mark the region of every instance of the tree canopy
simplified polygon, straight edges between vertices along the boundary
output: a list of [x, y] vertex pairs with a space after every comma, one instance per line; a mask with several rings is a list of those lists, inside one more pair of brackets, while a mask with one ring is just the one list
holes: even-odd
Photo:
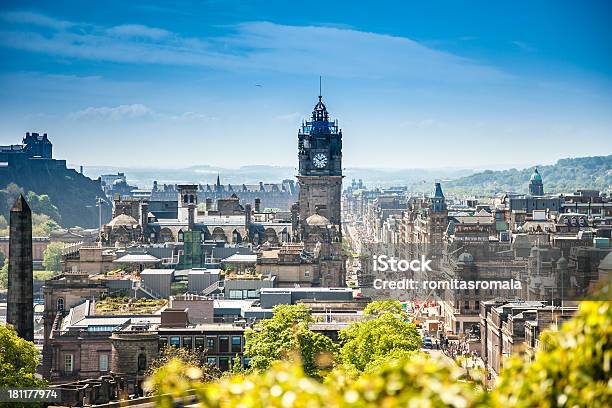
[[[546, 165], [537, 167], [544, 181], [545, 192], [565, 193], [574, 191], [587, 185], [594, 189], [598, 189], [604, 191], [609, 190], [612, 183], [612, 174], [609, 170], [612, 166], [612, 155], [561, 159], [553, 165]], [[535, 167], [520, 169], [512, 169], [496, 171], [488, 170], [453, 180], [447, 183], [444, 187], [447, 192], [474, 194], [492, 194], [502, 191], [513, 191], [527, 193], [528, 189], [529, 179]]]
[[156, 359], [152, 361], [146, 371], [146, 375], [149, 379], [145, 386], [148, 392], [156, 392], [164, 382], [168, 366], [175, 366], [180, 368], [180, 371], [174, 372], [178, 381], [188, 382], [196, 371], [197, 377], [200, 381], [210, 381], [219, 377], [220, 373], [217, 368], [207, 364], [205, 350], [198, 349], [190, 350], [178, 347], [169, 346], [163, 348]]
[[35, 377], [35, 370], [38, 363], [38, 351], [33, 343], [25, 340], [19, 337], [11, 325], [0, 325], [0, 387], [11, 387], [34, 388], [44, 386], [44, 381], [40, 380]]
[[32, 211], [32, 232], [33, 236], [49, 236], [51, 231], [61, 228], [60, 223], [61, 217], [58, 209], [51, 201], [47, 194], [39, 195], [32, 191], [25, 193], [24, 189], [14, 183], [10, 183], [5, 188], [0, 190], [0, 236], [9, 236], [9, 228], [10, 210], [19, 194], [24, 194], [29, 205]]
[[372, 364], [377, 364], [378, 360], [387, 357], [390, 353], [405, 352], [413, 352], [419, 350], [421, 345], [421, 338], [414, 324], [405, 322], [402, 318], [389, 312], [385, 312], [371, 320], [354, 323], [348, 328], [340, 331], [340, 338], [342, 346], [340, 352], [342, 362], [346, 365], [354, 367], [357, 371], [362, 372], [370, 368]]
[[43, 265], [45, 269], [50, 271], [57, 272], [61, 272], [61, 252], [64, 246], [64, 244], [60, 242], [51, 242], [47, 247], [43, 253]]
[[387, 312], [392, 314], [397, 317], [404, 319], [404, 320], [408, 318], [408, 314], [403, 310], [402, 305], [399, 301], [395, 300], [380, 300], [378, 301], [374, 301], [369, 303], [364, 310], [364, 314], [377, 316]]
[[6, 260], [0, 269], [0, 289], [4, 289], [8, 288], [8, 270], [9, 264], [8, 260]]
[[337, 345], [324, 335], [313, 332], [308, 328], [308, 324], [313, 322], [309, 309], [303, 305], [278, 305], [273, 308], [273, 317], [262, 321], [257, 324], [254, 330], [249, 330], [245, 332], [246, 343], [244, 353], [250, 360], [250, 366], [256, 370], [264, 370], [270, 367], [274, 361], [282, 359], [301, 360], [305, 371], [308, 375], [317, 376], [320, 369], [329, 365], [338, 351]]
[[[164, 407], [172, 407], [173, 399], [167, 393], [176, 396], [184, 396], [187, 390], [194, 390], [202, 405], [212, 408], [282, 407], [337, 408], [450, 407], [458, 408], [511, 407], [612, 407], [611, 371], [612, 367], [612, 309], [609, 300], [582, 302], [575, 318], [563, 324], [560, 329], [554, 328], [544, 332], [540, 338], [540, 347], [533, 361], [526, 361], [520, 357], [515, 357], [502, 369], [498, 386], [490, 392], [479, 384], [465, 380], [462, 370], [455, 363], [418, 353], [406, 356], [394, 350], [356, 378], [341, 367], [330, 372], [322, 382], [308, 376], [300, 364], [293, 361], [276, 361], [265, 371], [226, 377], [216, 382], [203, 384], [198, 371], [191, 370], [186, 377], [186, 367], [174, 362], [164, 367], [164, 381], [159, 391], [158, 404]], [[371, 321], [390, 319], [405, 324], [388, 312]], [[373, 343], [372, 351], [378, 347]]]

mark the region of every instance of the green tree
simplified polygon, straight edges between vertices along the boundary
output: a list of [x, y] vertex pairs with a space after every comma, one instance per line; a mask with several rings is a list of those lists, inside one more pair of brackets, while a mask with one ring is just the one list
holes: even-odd
[[9, 234], [9, 225], [5, 216], [0, 214], [0, 236], [8, 236]]
[[175, 364], [167, 366], [164, 372], [165, 379], [158, 392], [158, 406], [172, 408], [173, 400], [170, 395], [178, 397], [186, 395], [188, 390], [194, 390], [201, 405], [211, 408], [282, 408], [352, 408], [449, 407], [460, 408], [487, 407], [488, 396], [481, 388], [469, 383], [460, 381], [461, 371], [456, 365], [423, 356], [416, 356], [386, 362], [370, 373], [365, 373], [355, 380], [348, 376], [341, 370], [333, 371], [323, 384], [307, 375], [300, 365], [287, 361], [276, 361], [267, 371], [223, 378], [218, 382], [203, 384], [199, 381], [197, 372], [192, 373], [193, 380], [182, 381], [186, 368]]
[[2, 203], [5, 210], [8, 216], [8, 211], [13, 206], [15, 201], [20, 194], [24, 194], [24, 190], [15, 183], [10, 183], [2, 190], [0, 190], [0, 194], [2, 197], [4, 202]]
[[34, 388], [43, 386], [45, 382], [35, 377], [35, 370], [38, 363], [38, 351], [33, 342], [29, 342], [19, 337], [11, 325], [0, 325], [0, 387], [11, 387]]
[[61, 228], [59, 224], [47, 215], [43, 214], [33, 213], [32, 216], [32, 235], [39, 237], [48, 237], [51, 231], [56, 230]]
[[207, 364], [205, 350], [198, 349], [190, 350], [178, 347], [169, 346], [163, 348], [156, 359], [151, 362], [147, 370], [146, 375], [149, 379], [145, 386], [147, 392], [151, 393], [155, 393], [165, 381], [165, 372], [168, 365], [175, 365], [183, 368], [177, 380], [183, 381], [187, 381], [192, 377], [194, 372], [197, 372], [197, 380], [209, 382], [219, 377], [220, 373], [217, 368], [211, 365]]
[[5, 261], [3, 265], [0, 269], [0, 289], [7, 289], [8, 287], [8, 272], [9, 262]]
[[245, 335], [246, 341], [244, 354], [250, 358], [250, 366], [256, 370], [264, 370], [270, 367], [273, 362], [281, 359], [296, 360], [301, 362], [307, 375], [318, 376], [321, 369], [330, 367], [338, 350], [337, 346], [327, 337], [321, 334], [313, 332], [308, 328], [308, 324], [313, 322], [309, 309], [304, 305], [299, 305], [279, 305], [274, 307], [272, 318], [263, 320], [257, 324], [254, 330], [246, 330]]
[[341, 348], [340, 354], [345, 365], [354, 367], [357, 371], [362, 372], [377, 364], [379, 359], [385, 358], [390, 354], [398, 351], [413, 352], [419, 350], [421, 345], [421, 338], [414, 324], [405, 322], [403, 318], [396, 316], [386, 311], [372, 320], [354, 323], [348, 328], [340, 331]]
[[407, 313], [402, 309], [402, 305], [399, 301], [395, 300], [383, 300], [381, 301], [374, 301], [369, 303], [364, 310], [364, 314], [378, 316], [384, 313], [390, 313], [405, 320], [408, 318]]
[[[583, 302], [576, 317], [562, 326], [560, 330], [553, 329], [545, 332], [540, 339], [542, 346], [531, 363], [518, 358], [512, 360], [509, 367], [502, 370], [498, 387], [492, 392], [488, 392], [480, 386], [463, 380], [463, 372], [458, 366], [444, 359], [430, 358], [420, 354], [406, 356], [396, 350], [376, 365], [356, 378], [347, 374], [342, 367], [331, 372], [322, 384], [306, 375], [300, 364], [288, 361], [275, 361], [267, 371], [229, 377], [204, 385], [199, 379], [202, 375], [196, 370], [186, 371], [186, 367], [175, 360], [164, 367], [160, 384], [158, 401], [162, 407], [172, 407], [173, 401], [166, 393], [183, 397], [188, 390], [194, 390], [201, 405], [212, 408], [289, 407], [330, 408], [461, 407], [465, 408], [504, 407], [612, 407], [611, 367], [612, 353], [611, 306], [609, 300]], [[392, 318], [392, 314], [386, 313], [379, 318]]]
[[34, 191], [29, 191], [26, 196], [26, 199], [31, 208], [32, 212], [43, 214], [48, 216], [55, 221], [59, 223], [61, 221], [61, 217], [58, 208], [54, 205], [52, 203], [48, 195], [45, 194], [41, 195], [37, 195]]
[[43, 265], [45, 269], [50, 271], [57, 272], [61, 272], [61, 252], [65, 244], [61, 242], [51, 242], [47, 247], [43, 253]]

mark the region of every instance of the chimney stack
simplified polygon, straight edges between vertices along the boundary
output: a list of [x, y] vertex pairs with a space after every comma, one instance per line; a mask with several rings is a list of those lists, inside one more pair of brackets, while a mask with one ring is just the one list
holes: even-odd
[[194, 230], [195, 220], [195, 211], [196, 207], [195, 204], [189, 204], [188, 209], [188, 228], [189, 232]]

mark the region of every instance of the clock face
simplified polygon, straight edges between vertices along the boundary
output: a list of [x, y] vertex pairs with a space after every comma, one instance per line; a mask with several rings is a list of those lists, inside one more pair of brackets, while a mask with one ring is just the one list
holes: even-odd
[[319, 153], [314, 156], [312, 160], [313, 164], [316, 168], [324, 168], [327, 164], [328, 159], [327, 158], [324, 154], [320, 153]]

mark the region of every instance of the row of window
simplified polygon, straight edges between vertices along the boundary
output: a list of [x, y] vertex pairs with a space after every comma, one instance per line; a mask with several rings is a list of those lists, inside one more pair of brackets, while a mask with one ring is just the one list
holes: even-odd
[[160, 349], [168, 345], [179, 347], [184, 347], [190, 349], [205, 349], [209, 353], [238, 353], [242, 352], [242, 336], [178, 336], [159, 336], [159, 347]]
[[257, 288], [257, 290], [249, 289], [245, 289], [243, 290], [230, 290], [229, 293], [229, 298], [232, 299], [259, 299], [259, 296], [260, 292]]
[[[98, 355], [98, 367], [99, 371], [104, 372], [109, 370], [109, 355], [104, 353]], [[72, 373], [74, 370], [74, 354], [64, 354], [64, 373]]]
[[[211, 365], [215, 367], [219, 368], [220, 371], [227, 371], [232, 366], [233, 362], [236, 357], [210, 356], [207, 359], [207, 364]], [[244, 367], [248, 367], [250, 362], [250, 358], [245, 357], [241, 360]]]

